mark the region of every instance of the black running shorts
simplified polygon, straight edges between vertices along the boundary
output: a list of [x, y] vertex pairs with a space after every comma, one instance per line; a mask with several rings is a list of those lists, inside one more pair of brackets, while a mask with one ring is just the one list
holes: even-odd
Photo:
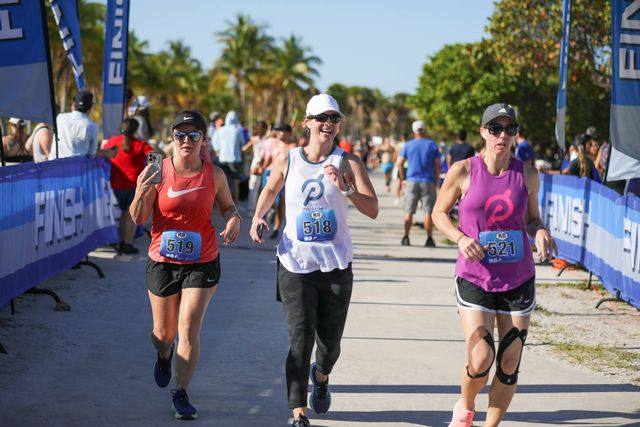
[[205, 263], [181, 264], [157, 262], [148, 258], [146, 273], [146, 281], [148, 289], [156, 296], [165, 297], [175, 294], [186, 288], [209, 288], [217, 285], [221, 275], [219, 255], [215, 260]]
[[457, 304], [460, 309], [468, 309], [517, 316], [523, 316], [530, 315], [534, 309], [536, 304], [535, 297], [535, 276], [534, 276], [515, 289], [503, 292], [487, 292], [479, 286], [471, 282], [460, 277], [456, 277], [456, 288]]

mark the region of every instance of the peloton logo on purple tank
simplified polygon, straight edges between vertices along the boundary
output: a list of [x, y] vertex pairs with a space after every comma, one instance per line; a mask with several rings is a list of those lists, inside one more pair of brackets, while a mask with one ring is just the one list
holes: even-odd
[[507, 189], [503, 194], [497, 194], [490, 197], [486, 200], [484, 208], [488, 218], [486, 225], [488, 227], [500, 221], [502, 221], [508, 218], [513, 214], [514, 208], [513, 202], [510, 197], [511, 195], [511, 189]]
[[301, 193], [304, 195], [308, 188], [308, 191], [305, 196], [303, 206], [307, 206], [309, 202], [313, 201], [318, 200], [324, 195], [324, 185], [322, 181], [324, 174], [320, 174], [316, 179], [309, 179], [304, 182], [301, 189]]

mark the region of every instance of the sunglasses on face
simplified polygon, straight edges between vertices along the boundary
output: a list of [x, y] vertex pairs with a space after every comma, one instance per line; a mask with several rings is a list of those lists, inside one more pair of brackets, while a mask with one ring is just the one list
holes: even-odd
[[199, 142], [203, 136], [203, 133], [199, 131], [192, 131], [188, 132], [180, 131], [175, 131], [173, 134], [174, 138], [180, 142], [184, 142], [186, 137], [187, 138], [193, 142]]
[[509, 124], [505, 126], [498, 123], [491, 123], [486, 126], [486, 128], [492, 136], [499, 136], [504, 130], [508, 136], [516, 136], [518, 127], [516, 124]]
[[315, 115], [311, 115], [306, 118], [311, 119], [312, 119], [322, 123], [324, 123], [328, 120], [330, 120], [333, 124], [339, 123], [343, 120], [341, 115], [337, 113], [333, 114], [326, 114], [322, 113], [322, 114]]

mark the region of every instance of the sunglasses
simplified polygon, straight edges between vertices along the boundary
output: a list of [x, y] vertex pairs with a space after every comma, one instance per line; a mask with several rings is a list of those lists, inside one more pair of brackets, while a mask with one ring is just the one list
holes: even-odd
[[180, 142], [184, 142], [186, 138], [193, 142], [199, 142], [203, 136], [203, 133], [199, 131], [183, 132], [185, 131], [175, 131], [173, 134], [174, 138]]
[[308, 119], [312, 119], [322, 123], [324, 123], [328, 120], [330, 120], [333, 124], [339, 123], [342, 121], [342, 117], [339, 113], [331, 114], [327, 114], [321, 113], [323, 114], [313, 115], [307, 116]]
[[494, 136], [499, 136], [504, 130], [508, 136], [516, 136], [518, 127], [516, 124], [509, 124], [505, 126], [498, 123], [489, 123], [486, 127], [490, 134]]

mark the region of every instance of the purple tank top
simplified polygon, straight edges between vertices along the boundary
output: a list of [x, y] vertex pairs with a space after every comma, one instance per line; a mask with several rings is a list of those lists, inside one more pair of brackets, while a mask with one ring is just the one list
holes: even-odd
[[[459, 229], [485, 246], [488, 238], [490, 251], [485, 248], [485, 253], [495, 255], [490, 262], [487, 258], [480, 262], [468, 262], [459, 250], [456, 266], [456, 275], [477, 285], [489, 292], [503, 292], [517, 288], [535, 275], [535, 270], [532, 253], [525, 227], [525, 217], [527, 209], [528, 195], [524, 180], [523, 162], [512, 156], [508, 169], [499, 176], [494, 176], [488, 172], [481, 156], [475, 156], [470, 159], [470, 183], [466, 193], [459, 203]], [[516, 252], [516, 256], [509, 258], [512, 252]]]

